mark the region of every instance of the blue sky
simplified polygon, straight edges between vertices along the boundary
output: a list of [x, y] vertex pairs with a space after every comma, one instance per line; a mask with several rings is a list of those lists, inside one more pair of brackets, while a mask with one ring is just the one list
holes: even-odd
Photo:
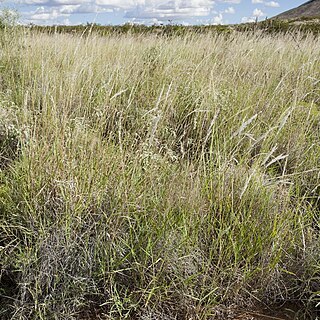
[[126, 22], [143, 23], [147, 24], [168, 23], [168, 21], [179, 24], [217, 24], [238, 23], [252, 21], [256, 19], [262, 20], [302, 4], [307, 0], [9, 0], [1, 3], [2, 7], [17, 9], [20, 15], [20, 21], [26, 24], [31, 23], [44, 25], [61, 24], [71, 25], [92, 22], [99, 23], [103, 25], [114, 24], [122, 24]]

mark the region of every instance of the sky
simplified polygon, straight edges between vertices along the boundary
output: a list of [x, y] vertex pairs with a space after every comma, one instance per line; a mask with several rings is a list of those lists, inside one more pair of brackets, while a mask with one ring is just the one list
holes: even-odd
[[98, 23], [102, 25], [114, 25], [127, 23], [158, 24], [165, 24], [169, 23], [187, 25], [198, 24], [202, 25], [215, 24], [231, 24], [265, 19], [302, 4], [307, 0], [7, 0], [1, 3], [1, 8], [14, 9], [19, 13], [21, 23], [25, 24], [50, 25], [56, 25], [60, 24], [69, 25], [74, 25], [90, 23]]

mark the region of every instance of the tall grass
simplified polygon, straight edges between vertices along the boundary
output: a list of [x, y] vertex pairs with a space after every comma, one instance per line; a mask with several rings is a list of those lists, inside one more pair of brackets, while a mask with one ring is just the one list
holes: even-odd
[[188, 35], [184, 37], [132, 36], [128, 35], [101, 37], [94, 34], [87, 37], [59, 34], [44, 34], [26, 31], [9, 36], [2, 34], [0, 93], [0, 147], [1, 161], [0, 184], [0, 319], [83, 319], [96, 316], [106, 319], [226, 319], [228, 310], [257, 305], [275, 308], [287, 302], [296, 304], [301, 310], [297, 317], [315, 317], [314, 310], [320, 299], [319, 197], [320, 139], [320, 40], [310, 35], [268, 35], [261, 33], [232, 33], [228, 35]]

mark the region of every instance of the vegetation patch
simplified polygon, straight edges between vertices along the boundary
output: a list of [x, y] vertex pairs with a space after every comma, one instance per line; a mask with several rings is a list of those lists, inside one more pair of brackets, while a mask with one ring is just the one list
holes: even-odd
[[0, 319], [185, 319], [237, 319], [243, 310], [273, 310], [280, 306], [298, 305], [294, 312], [297, 319], [315, 319], [320, 295], [319, 203], [320, 155], [320, 91], [320, 40], [311, 32], [292, 33], [290, 27], [277, 22], [238, 27], [222, 27], [214, 32], [176, 26], [104, 28], [91, 25], [83, 36], [65, 27], [19, 27], [0, 30], [3, 44], [1, 53], [0, 104]]

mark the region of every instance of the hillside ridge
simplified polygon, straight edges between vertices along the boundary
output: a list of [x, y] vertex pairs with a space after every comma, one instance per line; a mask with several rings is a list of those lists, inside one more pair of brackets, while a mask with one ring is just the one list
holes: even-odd
[[319, 17], [320, 15], [320, 0], [310, 0], [297, 7], [284, 12], [274, 17], [274, 18], [285, 19], [294, 19], [307, 17], [308, 18], [315, 17]]

